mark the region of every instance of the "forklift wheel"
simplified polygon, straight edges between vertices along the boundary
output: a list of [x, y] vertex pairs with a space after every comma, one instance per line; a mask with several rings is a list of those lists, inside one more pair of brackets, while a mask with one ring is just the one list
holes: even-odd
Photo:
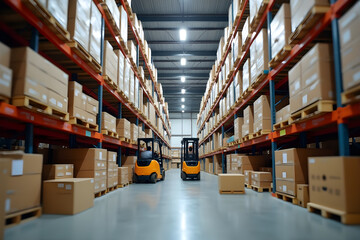
[[161, 181], [164, 181], [165, 179], [165, 170], [163, 170], [162, 175]]
[[182, 171], [181, 174], [182, 181], [183, 180], [187, 179], [186, 178], [186, 173]]
[[200, 180], [200, 172], [197, 176], [197, 180]]
[[150, 182], [155, 184], [157, 180], [157, 174], [156, 173], [152, 173], [150, 176]]

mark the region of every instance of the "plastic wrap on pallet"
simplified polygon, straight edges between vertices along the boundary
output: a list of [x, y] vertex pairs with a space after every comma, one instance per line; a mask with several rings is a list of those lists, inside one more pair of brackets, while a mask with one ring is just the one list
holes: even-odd
[[242, 75], [243, 85], [243, 91], [244, 91], [248, 89], [250, 85], [250, 75], [251, 71], [250, 66], [250, 59], [247, 59], [244, 64], [243, 69]]
[[286, 3], [282, 4], [282, 5], [271, 23], [271, 48], [272, 56], [275, 57], [289, 42], [289, 37], [291, 33], [291, 22], [290, 9], [290, 5]]
[[[60, 24], [65, 30], [67, 27], [68, 6], [68, 0], [47, 0], [47, 6], [48, 11], [49, 11]], [[42, 1], [45, 2], [46, 2], [46, 1]]]
[[[99, 10], [94, 2], [92, 2], [91, 7], [91, 13], [90, 28], [89, 47], [89, 51], [91, 55], [97, 62], [98, 63], [100, 63], [101, 47], [101, 18], [102, 18], [101, 14]], [[113, 80], [116, 81], [116, 80], [117, 79]]]
[[105, 2], [110, 11], [111, 15], [112, 13], [113, 19], [115, 22], [116, 26], [120, 29], [120, 13], [119, 8], [118, 8], [116, 3], [115, 0], [105, 0]]
[[245, 45], [245, 42], [250, 32], [250, 26], [249, 17], [247, 17], [244, 24], [241, 34], [242, 34], [242, 46]]
[[127, 14], [123, 6], [121, 6], [119, 7], [120, 19], [120, 35], [123, 41], [126, 42], [127, 42], [128, 28], [128, 21]]

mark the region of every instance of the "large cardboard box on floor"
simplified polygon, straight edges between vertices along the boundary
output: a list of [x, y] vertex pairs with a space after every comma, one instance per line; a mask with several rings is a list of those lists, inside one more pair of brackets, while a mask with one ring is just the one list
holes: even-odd
[[261, 172], [253, 171], [251, 174], [251, 185], [257, 187], [265, 188], [269, 188], [271, 187], [272, 177], [271, 173], [267, 172]]
[[305, 208], [307, 207], [307, 203], [309, 202], [309, 185], [307, 184], [297, 184], [297, 193], [298, 205], [299, 205]]
[[244, 179], [245, 184], [251, 185], [252, 183], [252, 178], [251, 180], [252, 174], [253, 171], [251, 170], [246, 170], [244, 171], [245, 181]]
[[70, 178], [68, 179], [64, 179], [48, 180], [43, 182], [43, 212], [47, 214], [66, 214], [70, 215], [78, 213], [90, 208], [94, 205], [94, 180], [90, 178]]
[[2, 207], [0, 207], [0, 220], [2, 224], [0, 224], [0, 240], [3, 240], [4, 238], [4, 233], [5, 213], [5, 200], [6, 192], [7, 178], [6, 176], [9, 171], [10, 173], [10, 165], [8, 162], [11, 160], [1, 159], [0, 160], [0, 183], [1, 181], [0, 188], [0, 206], [4, 206]]
[[0, 153], [0, 160], [6, 163], [5, 169], [8, 169], [5, 175], [5, 180], [7, 183], [5, 186], [6, 191], [5, 198], [5, 213], [8, 214], [31, 208], [40, 206], [41, 186], [41, 178], [43, 158], [41, 154], [25, 154], [21, 151], [5, 151]]
[[61, 179], [66, 178], [73, 178], [73, 174], [74, 168], [73, 164], [47, 164], [43, 165], [42, 179], [45, 180]]
[[219, 190], [220, 192], [225, 191], [245, 192], [244, 185], [244, 175], [242, 174], [219, 174], [218, 177], [218, 184]]
[[129, 179], [128, 174], [129, 168], [127, 167], [118, 167], [118, 184], [125, 185], [123, 184], [127, 184], [129, 183]]
[[360, 192], [355, 189], [359, 189], [360, 179], [360, 157], [345, 157], [332, 156], [328, 157], [308, 157], [309, 169], [309, 184], [310, 202], [334, 209], [346, 212], [347, 213], [353, 213], [360, 214]]

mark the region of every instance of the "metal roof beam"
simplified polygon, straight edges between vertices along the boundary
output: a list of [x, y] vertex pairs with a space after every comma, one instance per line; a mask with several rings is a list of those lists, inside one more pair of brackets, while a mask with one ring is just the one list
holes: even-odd
[[138, 17], [138, 19], [143, 22], [227, 22], [228, 20], [228, 15], [226, 14], [214, 14], [210, 15], [204, 14], [182, 15], [168, 14], [140, 14], [136, 16]]
[[153, 51], [152, 54], [152, 56], [189, 56], [216, 56], [216, 51]]
[[157, 70], [160, 71], [210, 71], [211, 69], [211, 67], [200, 67], [184, 68], [180, 67], [176, 68], [177, 67], [173, 68], [162, 68], [158, 67]]
[[[197, 28], [186, 28], [187, 31], [224, 31], [224, 28], [217, 27], [217, 28], [204, 27], [204, 28], [199, 27]], [[144, 27], [143, 30], [146, 31], [178, 31], [181, 29], [179, 28], [169, 28], [163, 27], [165, 28], [160, 28]]]
[[179, 80], [181, 76], [185, 76], [187, 78], [192, 78], [190, 77], [199, 78], [209, 78], [209, 73], [158, 73], [158, 78], [179, 78]]
[[154, 44], [152, 45], [163, 44], [219, 44], [219, 41], [215, 40], [207, 40], [191, 41], [158, 41], [154, 40], [152, 41], [148, 41], [148, 44]]
[[[216, 61], [211, 59], [207, 59], [189, 60], [187, 58], [187, 62], [194, 62], [198, 63], [205, 62], [210, 62], [214, 63]], [[179, 60], [165, 60], [153, 59], [153, 62], [164, 63], [168, 63], [179, 62]]]

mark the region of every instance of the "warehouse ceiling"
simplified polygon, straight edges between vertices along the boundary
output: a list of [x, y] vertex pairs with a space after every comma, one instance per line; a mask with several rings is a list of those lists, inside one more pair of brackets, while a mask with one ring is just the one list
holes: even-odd
[[[166, 100], [169, 104], [169, 110], [171, 113], [184, 111], [197, 113], [199, 110], [201, 99], [205, 92], [207, 80], [209, 79], [209, 73], [216, 59], [216, 53], [219, 41], [224, 34], [224, 29], [228, 24], [228, 9], [232, 0], [132, 0], [132, 6], [133, 10], [142, 22], [145, 34], [145, 38], [148, 42], [152, 51], [152, 58], [156, 68], [158, 69], [158, 81], [163, 84], [164, 95]], [[185, 41], [180, 41], [179, 29], [187, 29], [187, 37]], [[187, 62], [185, 66], [181, 66], [180, 61], [182, 57], [186, 58]], [[185, 83], [181, 82], [181, 75], [186, 77]], [[186, 89], [185, 95], [181, 93], [181, 89]], [[185, 98], [185, 102], [181, 102], [181, 98]], [[185, 105], [185, 109], [181, 109], [181, 105]]]

